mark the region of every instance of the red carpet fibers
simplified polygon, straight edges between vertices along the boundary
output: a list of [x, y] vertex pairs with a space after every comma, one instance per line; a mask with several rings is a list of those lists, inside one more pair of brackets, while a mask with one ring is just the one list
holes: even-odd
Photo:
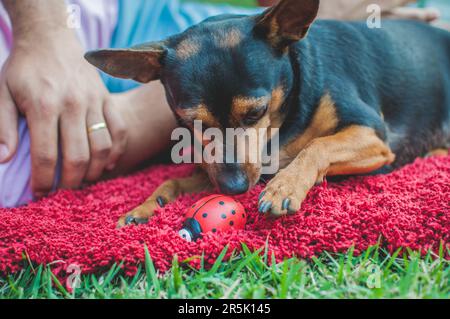
[[[158, 269], [163, 271], [169, 268], [174, 255], [181, 261], [204, 253], [208, 263], [212, 263], [227, 243], [231, 249], [240, 249], [242, 241], [252, 249], [259, 249], [268, 239], [269, 247], [278, 260], [295, 255], [306, 258], [319, 254], [325, 250], [332, 252], [345, 251], [354, 244], [357, 253], [376, 243], [380, 237], [383, 246], [391, 251], [401, 247], [437, 250], [441, 241], [450, 247], [450, 157], [420, 160], [390, 175], [352, 179], [338, 184], [330, 183], [314, 188], [298, 214], [274, 221], [263, 218], [257, 212], [256, 201], [262, 186], [245, 195], [236, 197], [245, 207], [250, 217], [245, 231], [211, 234], [196, 243], [187, 243], [176, 234], [181, 226], [186, 208], [205, 195], [185, 196], [163, 209], [146, 225], [116, 230], [115, 225], [119, 216], [144, 200], [160, 182], [170, 177], [186, 175], [192, 170], [192, 166], [164, 166], [154, 167], [136, 175], [102, 183], [81, 191], [61, 191], [49, 198], [20, 209], [0, 210], [0, 273], [11, 273], [19, 270], [30, 261], [35, 264], [51, 264], [58, 276], [64, 277], [66, 268], [71, 264], [78, 264], [84, 273], [100, 272], [123, 260], [127, 274], [133, 274], [139, 262], [144, 260], [144, 243], [148, 246], [151, 255]], [[191, 263], [198, 266], [199, 260], [194, 257]]]

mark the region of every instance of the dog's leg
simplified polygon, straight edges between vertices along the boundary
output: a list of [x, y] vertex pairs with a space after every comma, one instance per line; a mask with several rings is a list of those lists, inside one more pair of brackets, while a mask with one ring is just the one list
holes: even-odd
[[444, 156], [448, 156], [449, 154], [449, 150], [447, 149], [437, 149], [430, 151], [425, 157]]
[[378, 137], [373, 129], [360, 126], [351, 126], [334, 135], [315, 139], [301, 151], [295, 160], [287, 167], [279, 172], [267, 186], [260, 197], [259, 208], [262, 213], [270, 212], [276, 216], [298, 211], [309, 190], [327, 175], [344, 175], [369, 173], [391, 163], [395, 160], [395, 156], [387, 145]]
[[119, 229], [125, 225], [136, 224], [142, 224], [148, 222], [148, 219], [153, 216], [156, 209], [165, 205], [175, 200], [179, 196], [186, 193], [194, 193], [206, 190], [212, 187], [207, 174], [201, 171], [197, 171], [193, 176], [186, 178], [169, 180], [160, 185], [156, 190], [145, 202], [145, 203], [120, 218], [118, 224]]

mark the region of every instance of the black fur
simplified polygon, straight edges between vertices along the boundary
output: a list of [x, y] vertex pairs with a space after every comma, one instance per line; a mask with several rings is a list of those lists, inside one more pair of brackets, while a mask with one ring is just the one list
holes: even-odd
[[[165, 87], [168, 101], [173, 109], [194, 107], [202, 103], [206, 106], [223, 127], [235, 127], [230, 119], [232, 99], [237, 96], [266, 96], [281, 84], [285, 91], [285, 99], [282, 110], [286, 117], [280, 132], [281, 144], [296, 138], [307, 128], [321, 98], [326, 94], [330, 95], [336, 106], [340, 128], [355, 124], [374, 128], [379, 136], [390, 145], [397, 157], [394, 166], [402, 165], [436, 148], [450, 148], [450, 33], [420, 22], [406, 21], [383, 21], [382, 29], [369, 29], [364, 22], [316, 21], [311, 27], [306, 38], [289, 46], [288, 50], [280, 50], [269, 44], [266, 35], [255, 26], [260, 17], [225, 15], [209, 19], [163, 42], [136, 48], [134, 52], [151, 48], [150, 57], [159, 60], [161, 68], [156, 71]], [[134, 78], [137, 74], [127, 74], [127, 65], [122, 64], [119, 57], [114, 60], [114, 51], [105, 50], [87, 54], [88, 60], [106, 70], [121, 70], [116, 76]], [[233, 30], [238, 30], [243, 36], [237, 47], [223, 48], [217, 45], [217, 39]], [[185, 60], [176, 55], [177, 46], [185, 40], [189, 41], [199, 47], [197, 52]]]
[[[396, 165], [402, 165], [435, 148], [450, 148], [450, 33], [419, 22], [407, 21], [384, 21], [381, 29], [369, 29], [365, 23], [329, 21], [318, 21], [313, 24], [306, 38], [291, 46], [287, 55], [268, 46], [265, 38], [254, 32], [254, 18], [227, 15], [210, 19], [167, 41], [169, 48], [188, 38], [199, 43], [201, 47], [200, 53], [186, 61], [167, 57], [162, 77], [173, 106], [188, 108], [203, 102], [225, 127], [230, 127], [229, 121], [231, 100], [234, 96], [265, 96], [281, 82], [284, 86], [287, 98], [284, 107], [287, 117], [281, 131], [281, 142], [285, 143], [302, 133], [308, 125], [321, 98], [328, 93], [336, 104], [340, 128], [355, 124], [374, 128], [380, 137], [389, 143], [397, 157]], [[238, 28], [246, 37], [238, 47], [229, 50], [217, 48], [210, 34], [217, 32], [227, 32], [231, 28]]]

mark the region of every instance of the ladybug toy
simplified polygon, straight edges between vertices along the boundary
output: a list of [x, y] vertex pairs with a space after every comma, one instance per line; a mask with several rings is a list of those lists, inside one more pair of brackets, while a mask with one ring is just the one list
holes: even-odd
[[240, 203], [229, 197], [221, 195], [212, 195], [202, 199], [197, 202], [188, 210], [184, 224], [184, 228], [179, 232], [180, 236], [188, 241], [195, 241], [200, 238], [202, 233], [224, 231], [231, 229], [244, 229], [247, 220], [247, 216], [243, 207]]

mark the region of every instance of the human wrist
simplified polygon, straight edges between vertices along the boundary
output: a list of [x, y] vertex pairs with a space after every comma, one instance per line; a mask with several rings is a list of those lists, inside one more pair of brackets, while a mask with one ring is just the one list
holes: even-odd
[[73, 31], [67, 27], [66, 5], [64, 0], [37, 0], [29, 1], [3, 0], [4, 6], [9, 15], [12, 25], [12, 30], [14, 38], [34, 37], [32, 36], [53, 32], [69, 32], [73, 33]]
[[70, 29], [46, 29], [35, 30], [32, 32], [26, 32], [18, 36], [14, 36], [14, 49], [19, 49], [23, 48], [27, 49], [39, 47], [41, 49], [46, 49], [53, 50], [56, 52], [64, 51], [65, 52], [69, 51], [74, 53], [79, 51], [80, 54], [84, 53], [79, 39], [74, 31]]

